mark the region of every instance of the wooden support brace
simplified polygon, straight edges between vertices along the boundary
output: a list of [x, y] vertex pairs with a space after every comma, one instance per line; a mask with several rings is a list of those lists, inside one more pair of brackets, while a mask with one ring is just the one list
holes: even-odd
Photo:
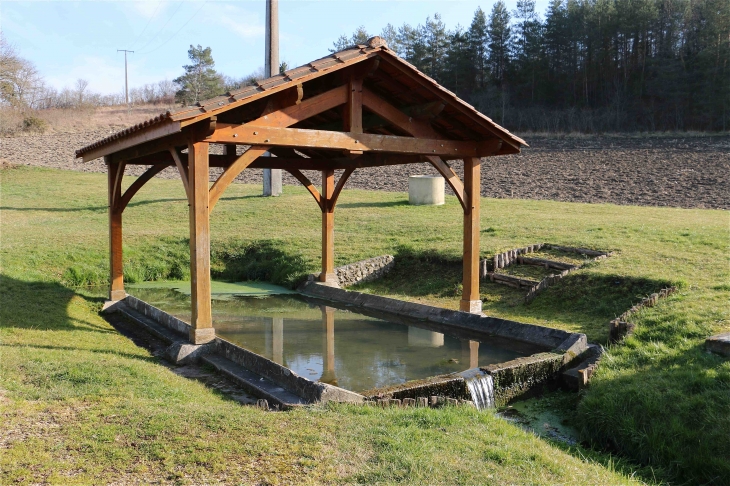
[[351, 176], [355, 169], [354, 167], [352, 168], [347, 168], [344, 172], [340, 177], [330, 200], [328, 200], [329, 207], [333, 212], [340, 194], [350, 176]]
[[153, 177], [166, 168], [171, 166], [170, 162], [151, 166], [148, 170], [138, 177], [132, 185], [126, 190], [117, 203], [117, 207], [121, 213], [123, 212], [135, 194]]
[[212, 211], [225, 190], [244, 169], [248, 167], [269, 149], [265, 146], [252, 146], [225, 169], [212, 186], [209, 191], [209, 210]]
[[297, 169], [291, 168], [285, 169], [290, 173], [301, 183], [305, 186], [310, 193], [314, 198], [320, 208], [321, 211], [325, 211], [324, 202], [319, 192], [313, 184], [302, 172]]
[[[170, 147], [169, 152], [173, 159], [179, 171], [189, 204], [192, 204], [191, 195], [191, 191], [189, 181], [189, 167], [184, 166], [179, 155], [175, 147]], [[188, 166], [190, 163], [190, 150], [188, 156]], [[206, 157], [206, 167], [207, 165], [207, 155]]]

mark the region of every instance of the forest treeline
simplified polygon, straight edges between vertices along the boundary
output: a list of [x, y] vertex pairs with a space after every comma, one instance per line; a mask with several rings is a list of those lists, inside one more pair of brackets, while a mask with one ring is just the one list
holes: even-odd
[[[487, 13], [478, 7], [468, 27], [458, 25], [449, 31], [438, 13], [418, 25], [386, 26], [379, 34], [398, 55], [510, 130], [550, 132], [665, 131], [730, 131], [730, 0], [552, 0], [543, 15], [535, 10], [535, 0], [518, 0], [514, 11], [510, 11], [502, 0], [498, 0]], [[104, 95], [90, 91], [86, 80], [79, 79], [73, 87], [59, 90], [47, 85], [33, 63], [22, 57], [0, 32], [0, 108], [10, 107], [16, 111], [125, 104], [124, 92]], [[191, 45], [188, 54], [189, 61], [180, 77], [129, 89], [130, 103], [191, 104], [263, 78], [263, 68], [237, 79], [215, 71], [211, 48]], [[343, 35], [334, 42], [332, 51], [367, 42], [372, 33], [360, 26], [351, 36]]]
[[[552, 0], [543, 16], [536, 11], [534, 0], [518, 0], [516, 9], [510, 12], [502, 0], [494, 3], [489, 14], [478, 8], [469, 26], [448, 30], [437, 13], [419, 25], [386, 26], [380, 34], [400, 56], [507, 128], [519, 131], [577, 131], [584, 132], [654, 130], [692, 130], [713, 131], [730, 129], [730, 0]], [[371, 35], [361, 26], [350, 37], [343, 35], [334, 44], [334, 51], [363, 42]]]

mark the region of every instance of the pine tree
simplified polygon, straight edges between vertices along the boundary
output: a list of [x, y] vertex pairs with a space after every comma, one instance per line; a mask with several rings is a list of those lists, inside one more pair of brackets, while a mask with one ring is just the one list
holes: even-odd
[[482, 9], [478, 8], [475, 13], [470, 27], [468, 33], [468, 39], [471, 58], [475, 71], [477, 88], [481, 89], [485, 88], [488, 78], [488, 46], [489, 40], [486, 16]]
[[510, 24], [510, 15], [503, 0], [498, 0], [494, 5], [490, 16], [488, 28], [489, 47], [488, 59], [492, 78], [500, 88], [505, 83], [505, 74], [510, 62], [511, 55], [510, 50], [512, 34]]
[[189, 105], [194, 104], [199, 101], [211, 98], [221, 93], [223, 89], [223, 78], [213, 69], [215, 64], [212, 56], [212, 52], [210, 46], [203, 49], [201, 45], [195, 46], [191, 45], [187, 55], [192, 63], [183, 67], [186, 73], [172, 81], [180, 87], [176, 94], [176, 100], [184, 105]]

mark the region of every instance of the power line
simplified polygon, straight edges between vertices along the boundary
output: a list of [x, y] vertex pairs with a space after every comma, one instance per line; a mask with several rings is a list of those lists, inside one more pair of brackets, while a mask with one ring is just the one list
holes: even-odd
[[158, 3], [156, 8], [154, 12], [143, 29], [130, 46], [130, 47], [134, 47], [134, 46], [140, 39], [144, 33], [147, 29], [151, 22], [156, 16], [160, 8], [160, 7], [164, 2], [165, 1], [161, 0]]
[[176, 14], [182, 6], [184, 2], [179, 2], [178, 6], [159, 31], [143, 46], [138, 50], [143, 50], [153, 42], [159, 35]]
[[199, 9], [182, 25], [178, 31], [177, 31], [169, 38], [164, 42], [153, 49], [149, 51], [145, 52], [141, 52], [140, 54], [148, 54], [154, 52], [162, 47], [175, 37], [179, 33], [183, 30], [188, 23], [197, 15], [208, 2], [208, 0], [205, 0]]

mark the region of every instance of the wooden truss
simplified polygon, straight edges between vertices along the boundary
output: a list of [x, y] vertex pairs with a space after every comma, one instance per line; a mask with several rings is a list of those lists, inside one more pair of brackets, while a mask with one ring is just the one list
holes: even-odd
[[[215, 338], [211, 313], [210, 267], [210, 214], [229, 185], [247, 168], [280, 168], [288, 171], [309, 191], [322, 213], [322, 256], [320, 281], [337, 282], [334, 270], [334, 213], [339, 196], [352, 173], [359, 168], [377, 166], [429, 162], [444, 177], [463, 207], [463, 294], [460, 307], [463, 311], [481, 313], [478, 264], [479, 260], [480, 170], [481, 158], [497, 154], [503, 145], [499, 137], [483, 141], [449, 140], [438, 134], [429, 123], [428, 116], [443, 109], [444, 103], [432, 103], [404, 112], [363, 85], [364, 70], [350, 69], [341, 78], [341, 85], [304, 100], [302, 84], [272, 96], [259, 117], [243, 124], [219, 123], [214, 115], [159, 138], [159, 132], [146, 138], [138, 133], [135, 145], [126, 140], [103, 148], [108, 169], [111, 282], [110, 299], [117, 300], [125, 296], [122, 267], [122, 213], [132, 198], [147, 181], [166, 167], [177, 167], [189, 202], [192, 304], [191, 341], [199, 345]], [[297, 125], [333, 109], [342, 109], [341, 130], [292, 128]], [[126, 164], [151, 165], [123, 194], [121, 182]], [[365, 133], [374, 115], [397, 129], [399, 134]], [[319, 170], [322, 174], [321, 193], [302, 172], [301, 170]], [[464, 160], [464, 180], [460, 179], [447, 162], [455, 159]], [[209, 143], [226, 144], [226, 155], [209, 154]], [[210, 187], [210, 167], [223, 167], [223, 172]], [[236, 151], [238, 145], [247, 147], [240, 156]], [[335, 170], [344, 171], [335, 183]], [[97, 150], [88, 157], [100, 155]]]

